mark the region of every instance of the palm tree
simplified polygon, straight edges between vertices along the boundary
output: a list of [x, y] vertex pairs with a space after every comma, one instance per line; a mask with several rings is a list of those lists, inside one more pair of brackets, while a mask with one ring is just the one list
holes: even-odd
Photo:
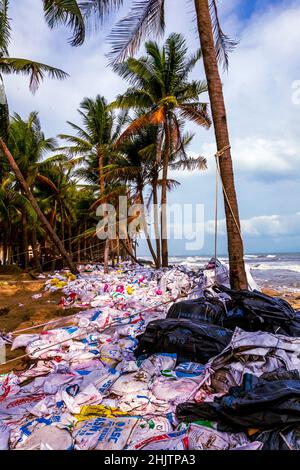
[[135, 109], [144, 112], [138, 118], [134, 120], [122, 135], [119, 141], [139, 132], [141, 128], [154, 124], [159, 127], [159, 132], [157, 144], [157, 161], [162, 160], [161, 213], [161, 235], [162, 267], [168, 266], [168, 247], [166, 230], [167, 224], [166, 206], [167, 200], [167, 191], [168, 169], [170, 156], [183, 148], [183, 140], [181, 132], [180, 120], [189, 120], [207, 128], [210, 126], [207, 104], [199, 102], [199, 96], [207, 90], [205, 82], [188, 80], [189, 74], [201, 56], [199, 52], [191, 56], [187, 56], [187, 47], [184, 39], [181, 35], [173, 33], [169, 37], [161, 49], [157, 43], [150, 41], [145, 46], [147, 55], [138, 59], [130, 58], [126, 61], [115, 66], [115, 70], [123, 77], [128, 80], [131, 86], [123, 95], [118, 96], [112, 106], [124, 109]]
[[[220, 177], [222, 182], [226, 217], [231, 287], [238, 289], [247, 288], [247, 280], [245, 271], [243, 243], [240, 228], [240, 223], [237, 199], [235, 189], [234, 179], [229, 136], [223, 92], [218, 67], [218, 62], [222, 62], [225, 68], [228, 66], [228, 54], [234, 47], [236, 43], [226, 36], [222, 30], [218, 14], [217, 0], [194, 0], [195, 10], [207, 82], [218, 153]], [[145, 37], [162, 34], [165, 26], [164, 5], [166, 0], [133, 0], [131, 12], [113, 28], [110, 38], [113, 46], [110, 56], [112, 64], [123, 61], [126, 56], [134, 54]]]
[[46, 73], [53, 78], [64, 79], [68, 75], [64, 72], [47, 65], [25, 59], [8, 58], [8, 48], [10, 37], [10, 27], [8, 13], [8, 8], [9, 4], [8, 0], [0, 0], [0, 75], [1, 79], [0, 84], [0, 115], [1, 119], [0, 128], [0, 148], [3, 154], [32, 205], [37, 215], [50, 237], [69, 266], [72, 272], [78, 273], [77, 269], [73, 264], [70, 257], [61, 242], [57, 235], [52, 229], [46, 218], [40, 209], [13, 156], [7, 146], [5, 142], [8, 136], [8, 127], [9, 120], [8, 107], [5, 92], [1, 75], [4, 73], [9, 74], [13, 73], [29, 75], [30, 79], [30, 89], [34, 92]]
[[5, 264], [12, 259], [12, 246], [13, 232], [16, 226], [15, 224], [19, 224], [24, 215], [31, 225], [35, 225], [37, 220], [36, 215], [31, 206], [27, 198], [18, 192], [15, 188], [13, 178], [9, 175], [2, 179], [0, 186], [0, 216], [1, 238], [1, 243], [3, 247], [3, 264]]
[[[104, 97], [98, 95], [94, 100], [90, 98], [85, 98], [81, 104], [78, 111], [83, 121], [83, 128], [72, 122], [68, 122], [77, 135], [61, 134], [58, 136], [68, 142], [68, 146], [59, 149], [65, 151], [72, 156], [80, 156], [84, 159], [88, 159], [91, 163], [97, 161], [101, 203], [106, 203], [107, 186], [104, 176], [104, 166], [108, 164], [110, 160], [117, 151], [112, 148], [120, 134], [121, 130], [126, 122], [127, 118], [127, 113], [120, 113], [117, 117], [109, 107]], [[104, 264], [105, 273], [108, 271], [109, 244], [110, 242], [107, 237]]]

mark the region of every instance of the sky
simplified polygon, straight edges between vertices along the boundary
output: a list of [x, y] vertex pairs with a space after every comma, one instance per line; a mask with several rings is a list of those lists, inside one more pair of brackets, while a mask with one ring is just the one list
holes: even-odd
[[[246, 253], [299, 252], [300, 241], [300, 60], [297, 55], [300, 48], [300, 5], [298, 0], [219, 0], [219, 7], [223, 31], [240, 42], [230, 57], [229, 70], [222, 76], [228, 119], [236, 184], [243, 235]], [[11, 0], [12, 38], [10, 49], [10, 57], [23, 57], [33, 59], [61, 68], [71, 76], [63, 82], [46, 80], [34, 96], [28, 90], [28, 80], [24, 77], [4, 77], [11, 112], [17, 112], [25, 118], [31, 110], [38, 110], [45, 135], [51, 137], [69, 130], [66, 120], [81, 123], [76, 111], [84, 96], [94, 97], [98, 94], [104, 95], [109, 101], [126, 89], [126, 85], [108, 66], [105, 55], [109, 49], [106, 38], [114, 21], [128, 12], [131, 1], [126, 0], [123, 10], [114, 15], [101, 31], [89, 38], [83, 46], [73, 49], [67, 42], [70, 33], [64, 28], [50, 30], [45, 23], [42, 11], [42, 2], [37, 0]], [[214, 235], [215, 171], [214, 155], [216, 151], [213, 128], [207, 131], [188, 123], [186, 129], [196, 134], [189, 148], [191, 155], [204, 155], [208, 162], [208, 170], [203, 172], [173, 172], [171, 176], [180, 182], [180, 186], [169, 194], [169, 204], [192, 204], [194, 208], [199, 204], [204, 206], [204, 220], [195, 225], [195, 211], [184, 218], [186, 233], [204, 229], [204, 243], [187, 254], [206, 254], [212, 253]], [[191, 0], [166, 0], [166, 13], [167, 25], [164, 39], [172, 32], [179, 32], [185, 35], [191, 54], [199, 45]], [[226, 253], [226, 234], [222, 198], [219, 194], [219, 205], [218, 246], [220, 255]], [[169, 240], [169, 251], [172, 256], [187, 253], [186, 240]], [[194, 79], [204, 79], [203, 65], [199, 63], [190, 76]], [[140, 243], [140, 254], [146, 254], [145, 243]], [[172, 220], [171, 226], [177, 225]]]

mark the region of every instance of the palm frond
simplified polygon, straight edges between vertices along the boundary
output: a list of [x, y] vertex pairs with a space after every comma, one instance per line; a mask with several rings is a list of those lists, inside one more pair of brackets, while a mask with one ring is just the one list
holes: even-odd
[[186, 170], [191, 171], [196, 169], [201, 171], [207, 169], [207, 161], [205, 157], [201, 156], [200, 156], [196, 158], [190, 157], [170, 164], [170, 169], [177, 171], [178, 170]]
[[53, 192], [57, 194], [58, 193], [58, 189], [54, 183], [47, 177], [43, 175], [39, 174], [38, 174], [36, 178], [39, 182], [48, 186]]
[[133, 55], [139, 47], [142, 41], [147, 35], [152, 34], [157, 35], [163, 33], [165, 28], [164, 7], [165, 0], [135, 0], [131, 9], [128, 15], [116, 24], [109, 36], [109, 40], [112, 45], [112, 50], [109, 56], [112, 63], [121, 62], [127, 55]]
[[8, 48], [11, 36], [10, 17], [9, 19], [8, 14], [9, 0], [0, 0], [0, 57], [4, 55], [4, 56], [8, 56]]
[[232, 52], [238, 43], [238, 41], [232, 39], [225, 34], [222, 29], [220, 23], [218, 12], [217, 0], [210, 0], [209, 6], [213, 29], [213, 34], [214, 36], [216, 53], [218, 61], [223, 65], [223, 69], [226, 70], [228, 69], [228, 56], [230, 52]]
[[104, 22], [108, 17], [110, 13], [117, 11], [123, 4], [123, 0], [82, 0], [80, 3], [80, 8], [84, 18], [87, 27], [90, 32], [97, 31]]
[[6, 141], [8, 137], [9, 127], [9, 110], [6, 96], [4, 84], [0, 73], [0, 138], [2, 138]]
[[64, 25], [71, 29], [73, 34], [69, 41], [72, 46], [77, 46], [82, 45], [85, 39], [86, 33], [84, 18], [77, 0], [43, 0], [43, 2], [45, 17], [47, 23], [51, 29], [61, 25]]
[[190, 120], [204, 127], [209, 128], [211, 124], [211, 120], [208, 111], [208, 107], [206, 103], [184, 103], [179, 106], [180, 113], [182, 118]]
[[68, 77], [68, 74], [61, 70], [41, 63], [32, 61], [27, 59], [0, 57], [0, 73], [11, 74], [11, 73], [28, 75], [30, 78], [30, 82], [29, 86], [31, 91], [35, 93], [40, 83], [44, 78], [46, 74], [51, 78], [62, 80]]

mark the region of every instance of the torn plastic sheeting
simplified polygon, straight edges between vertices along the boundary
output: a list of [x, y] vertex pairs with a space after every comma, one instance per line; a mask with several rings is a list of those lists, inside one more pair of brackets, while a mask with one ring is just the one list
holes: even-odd
[[42, 393], [41, 394], [21, 395], [20, 394], [11, 396], [7, 399], [3, 399], [0, 403], [0, 419], [6, 415], [11, 416], [15, 416], [17, 415], [22, 416], [30, 412], [36, 403], [44, 398], [46, 394]]
[[300, 426], [291, 425], [293, 426], [287, 426], [283, 428], [278, 428], [264, 431], [256, 433], [252, 438], [260, 442], [263, 450], [300, 450]]
[[300, 369], [300, 360], [299, 356], [300, 344], [300, 338], [295, 338], [263, 332], [245, 332], [237, 327], [229, 344], [219, 355], [209, 361], [208, 368], [214, 372], [212, 375], [212, 384], [216, 390], [227, 391], [232, 386], [241, 385], [244, 373], [251, 373], [259, 376], [266, 372], [271, 372], [282, 367], [289, 371], [297, 369]]
[[263, 379], [249, 374], [245, 374], [242, 386], [238, 387], [232, 387], [227, 395], [215, 398], [214, 402], [198, 403], [183, 403], [178, 406], [176, 412], [178, 418], [189, 421], [193, 421], [197, 419], [209, 419], [230, 425], [237, 428], [256, 428], [263, 429], [300, 423], [300, 380], [293, 380], [294, 374], [292, 371], [290, 380], [279, 380], [272, 381]]

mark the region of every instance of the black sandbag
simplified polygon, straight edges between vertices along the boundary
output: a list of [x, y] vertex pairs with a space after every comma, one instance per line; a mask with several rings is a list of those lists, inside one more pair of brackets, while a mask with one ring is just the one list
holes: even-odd
[[284, 299], [272, 297], [255, 290], [254, 291], [242, 290], [236, 290], [230, 289], [225, 286], [219, 286], [214, 288], [216, 292], [222, 292], [227, 294], [236, 302], [236, 306], [242, 308], [255, 317], [262, 323], [268, 320], [281, 323], [284, 322], [289, 322], [294, 319], [296, 313], [289, 303], [284, 300]]
[[237, 326], [245, 331], [264, 331], [276, 334], [281, 334], [297, 338], [300, 334], [300, 317], [299, 313], [295, 311], [289, 303], [283, 299], [272, 297], [257, 291], [240, 290], [240, 291], [230, 289], [225, 286], [218, 286], [213, 289], [218, 293], [224, 293], [230, 296], [236, 305], [231, 309], [229, 309], [223, 319], [223, 324], [225, 328], [233, 329]]
[[205, 297], [201, 298], [179, 302], [174, 303], [169, 309], [167, 314], [167, 318], [175, 318], [188, 319], [192, 321], [201, 321], [208, 322], [213, 324], [222, 325], [223, 319], [226, 312], [224, 306], [223, 302], [216, 297], [214, 298], [208, 299]]
[[199, 363], [206, 364], [210, 358], [220, 353], [230, 342], [233, 332], [219, 326], [212, 325], [204, 322], [198, 322], [182, 319], [164, 319], [150, 322], [147, 326], [145, 332], [137, 337], [138, 342], [138, 346], [134, 352], [136, 356], [144, 354], [150, 355], [154, 353], [176, 353], [178, 363], [186, 361], [201, 362]]
[[246, 331], [265, 331], [270, 333], [279, 334], [295, 337], [300, 336], [300, 314], [293, 309], [285, 300], [268, 296], [257, 291], [242, 290], [238, 291], [230, 289], [224, 286], [218, 286], [213, 288], [217, 294], [224, 293], [230, 300], [218, 299], [220, 298], [209, 295], [205, 290], [202, 298], [174, 303], [168, 311], [167, 318], [182, 318], [199, 321], [203, 321], [222, 326], [225, 328], [233, 330], [237, 327]]
[[216, 397], [214, 402], [192, 403], [183, 403], [177, 406], [176, 413], [179, 420], [190, 422], [201, 419], [206, 419], [226, 424], [239, 429], [252, 428], [268, 429], [280, 426], [281, 427], [293, 424], [300, 424], [300, 380], [295, 380], [295, 371], [291, 371], [288, 379], [280, 380], [280, 373], [278, 379], [273, 381], [266, 380], [257, 377], [251, 374], [245, 374], [242, 386], [238, 387], [232, 387], [227, 394], [221, 397]]

